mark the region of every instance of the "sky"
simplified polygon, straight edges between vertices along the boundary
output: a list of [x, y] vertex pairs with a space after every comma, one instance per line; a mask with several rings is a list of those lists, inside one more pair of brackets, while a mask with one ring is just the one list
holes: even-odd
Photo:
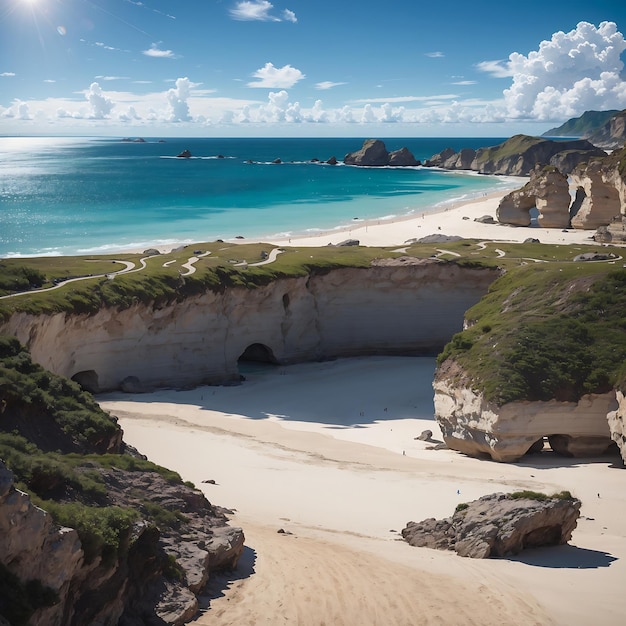
[[502, 137], [518, 133], [539, 134], [589, 110], [626, 109], [626, 3], [622, 0], [526, 0], [520, 3], [501, 0], [426, 2], [411, 0], [85, 0], [0, 0], [0, 135], [309, 137], [322, 136], [438, 137], [453, 136]]

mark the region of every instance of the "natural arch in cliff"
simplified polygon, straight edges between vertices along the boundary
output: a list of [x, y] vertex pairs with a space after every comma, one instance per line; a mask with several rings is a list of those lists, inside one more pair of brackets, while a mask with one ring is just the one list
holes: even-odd
[[76, 373], [70, 379], [78, 383], [82, 389], [91, 393], [99, 393], [100, 389], [98, 379], [98, 375], [95, 370], [87, 370]]

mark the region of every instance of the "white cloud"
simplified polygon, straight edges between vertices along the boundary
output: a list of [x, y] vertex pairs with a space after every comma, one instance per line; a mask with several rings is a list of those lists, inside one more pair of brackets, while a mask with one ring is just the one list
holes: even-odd
[[394, 103], [403, 102], [423, 102], [447, 100], [458, 98], [458, 94], [441, 94], [443, 95], [423, 96], [407, 96], [385, 97], [367, 98], [354, 100], [353, 103], [387, 103], [396, 102]]
[[286, 21], [296, 23], [297, 18], [294, 12], [288, 9], [282, 11], [282, 18], [270, 13], [274, 8], [273, 4], [266, 0], [245, 0], [236, 3], [234, 7], [230, 9], [229, 13], [232, 18], [239, 21], [268, 21], [277, 22]]
[[290, 65], [286, 65], [281, 68], [274, 67], [272, 63], [268, 62], [264, 67], [254, 72], [253, 77], [259, 80], [255, 82], [249, 82], [246, 86], [257, 88], [284, 89], [290, 88], [305, 77], [303, 73]]
[[90, 85], [89, 90], [85, 93], [85, 97], [90, 105], [91, 109], [89, 116], [96, 119], [102, 119], [107, 117], [115, 106], [111, 99], [104, 95], [100, 86], [96, 81]]
[[156, 58], [172, 58], [170, 59], [178, 58], [176, 54], [171, 50], [163, 50], [159, 49], [158, 44], [153, 43], [149, 49], [142, 51], [143, 55]]
[[13, 72], [2, 72], [4, 73], [0, 73], [0, 77], [14, 77], [16, 74]]
[[585, 110], [621, 109], [626, 108], [626, 83], [620, 78], [624, 65], [619, 56], [626, 48], [626, 42], [614, 22], [603, 22], [598, 26], [585, 22], [580, 22], [575, 29], [567, 33], [560, 31], [554, 34], [550, 41], [541, 41], [539, 50], [530, 52], [527, 56], [517, 53], [509, 55], [509, 66], [513, 74], [513, 82], [510, 88], [504, 90], [504, 96], [509, 115], [515, 118], [531, 118], [541, 120], [565, 119], [582, 114]]
[[435, 51], [426, 53], [425, 52], [425, 56], [427, 56], [431, 58], [442, 58], [445, 56], [443, 52], [439, 51]]
[[188, 78], [178, 78], [175, 83], [176, 87], [168, 90], [167, 94], [168, 108], [168, 121], [179, 122], [191, 121], [191, 117], [189, 111], [189, 106], [187, 101], [190, 95], [191, 84]]
[[125, 76], [114, 76], [102, 75], [98, 75], [94, 77], [99, 80], [109, 81], [124, 80], [129, 80], [129, 77]]
[[514, 76], [511, 68], [510, 63], [503, 60], [494, 60], [492, 61], [487, 61], [479, 62], [476, 66], [478, 70], [488, 73], [497, 78], [505, 78]]
[[453, 85], [466, 86], [477, 84], [477, 81], [471, 80], [463, 80], [459, 81], [456, 81], [452, 83]]
[[56, 83], [56, 80], [54, 79], [44, 79], [43, 83], [52, 84]]
[[326, 90], [331, 89], [335, 87], [347, 84], [348, 83], [342, 82], [323, 81], [316, 84], [315, 88], [319, 90]]

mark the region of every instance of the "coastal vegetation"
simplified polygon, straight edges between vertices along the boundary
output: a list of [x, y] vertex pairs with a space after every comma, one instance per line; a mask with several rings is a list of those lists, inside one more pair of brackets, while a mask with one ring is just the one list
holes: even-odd
[[57, 524], [76, 529], [88, 562], [101, 558], [106, 565], [119, 558], [129, 549], [132, 525], [140, 519], [146, 520], [163, 530], [179, 526], [185, 519], [178, 509], [172, 509], [159, 502], [150, 500], [145, 493], [127, 499], [123, 505], [111, 498], [111, 487], [106, 476], [112, 471], [119, 476], [126, 473], [155, 474], [171, 485], [184, 485], [179, 474], [136, 455], [125, 454], [119, 427], [114, 419], [101, 409], [90, 395], [73, 382], [49, 372], [32, 362], [28, 353], [14, 337], [0, 337], [0, 458], [13, 473], [17, 487], [28, 493], [32, 501], [50, 514]]
[[576, 401], [588, 393], [603, 393], [623, 384], [626, 377], [626, 328], [623, 313], [626, 302], [626, 270], [607, 263], [582, 262], [554, 263], [521, 267], [507, 273], [492, 284], [489, 294], [467, 312], [470, 327], [452, 338], [438, 358], [439, 365], [443, 366], [448, 359], [454, 360], [471, 378], [471, 387], [484, 393], [487, 399], [499, 405], [518, 400], [540, 401], [545, 400]]

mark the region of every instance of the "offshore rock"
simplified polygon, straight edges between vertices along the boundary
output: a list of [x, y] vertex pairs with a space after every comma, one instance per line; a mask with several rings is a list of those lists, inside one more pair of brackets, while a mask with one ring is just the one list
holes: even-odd
[[482, 497], [457, 509], [452, 517], [442, 520], [428, 519], [418, 523], [409, 522], [402, 532], [403, 538], [412, 546], [454, 551], [461, 556], [473, 558], [501, 557], [516, 554], [527, 548], [558, 545], [567, 543], [577, 525], [581, 504], [580, 500], [570, 497], [514, 498], [509, 494], [497, 493]]
[[388, 152], [383, 141], [374, 139], [364, 140], [363, 147], [359, 150], [348, 154], [344, 157], [344, 163], [348, 165], [365, 166], [373, 167], [378, 166], [414, 166], [421, 165], [419, 161], [415, 159], [411, 152], [406, 147], [393, 152]]

